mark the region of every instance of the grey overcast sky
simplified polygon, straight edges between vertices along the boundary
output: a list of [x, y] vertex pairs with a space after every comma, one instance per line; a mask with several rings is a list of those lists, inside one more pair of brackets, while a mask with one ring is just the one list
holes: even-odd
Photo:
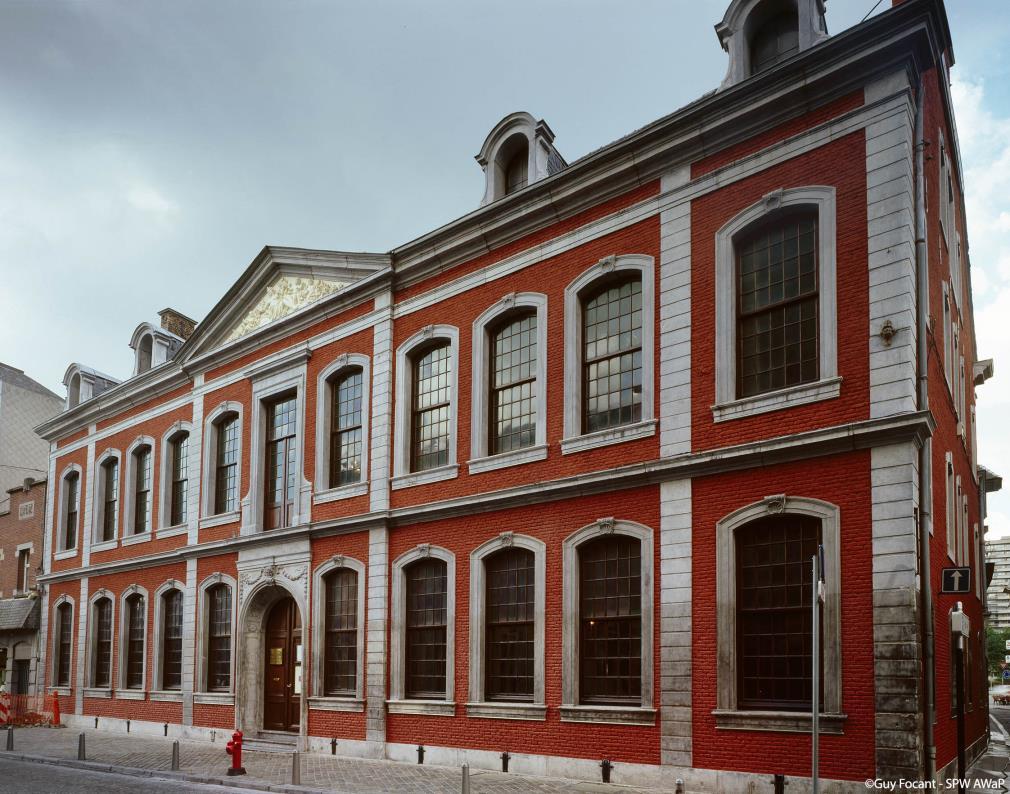
[[[122, 378], [131, 372], [130, 334], [167, 305], [200, 320], [265, 244], [383, 252], [474, 209], [482, 193], [482, 174], [473, 157], [494, 123], [512, 110], [527, 110], [552, 125], [559, 150], [571, 161], [708, 92], [721, 82], [727, 62], [713, 29], [729, 0], [510, 0], [509, 4], [464, 0], [329, 2], [314, 0], [0, 0], [0, 357], [62, 395], [61, 375], [72, 360]], [[996, 378], [979, 390], [980, 462], [1010, 477], [1010, 250], [1001, 244], [1010, 227], [1010, 16], [1005, 0], [947, 0], [957, 56], [954, 91], [966, 178], [979, 355], [996, 358]], [[876, 0], [828, 0], [828, 26], [834, 34], [860, 21]], [[992, 500], [991, 535], [1010, 533], [1010, 495]]]

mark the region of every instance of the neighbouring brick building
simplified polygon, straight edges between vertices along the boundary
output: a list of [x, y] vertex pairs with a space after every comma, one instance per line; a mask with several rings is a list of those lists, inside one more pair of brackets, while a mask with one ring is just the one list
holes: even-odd
[[487, 176], [484, 200], [476, 211], [384, 254], [266, 247], [198, 326], [169, 310], [134, 332], [135, 372], [122, 383], [75, 363], [67, 370], [67, 411], [39, 428], [51, 445], [44, 604], [45, 674], [70, 725], [131, 719], [133, 729], [198, 735], [239, 726], [251, 736], [329, 751], [413, 761], [424, 744], [427, 762], [498, 766], [506, 750], [515, 769], [599, 780], [601, 759], [613, 761], [615, 782], [685, 783], [689, 790], [732, 790], [811, 773], [810, 555], [825, 546], [822, 775], [862, 791], [864, 778], [949, 774], [956, 753], [950, 612], [960, 600], [968, 617], [966, 702], [969, 755], [982, 751], [988, 737], [980, 577], [959, 597], [939, 594], [942, 567], [981, 568], [983, 511], [975, 454], [974, 390], [993, 370], [976, 355], [962, 181], [948, 84], [953, 50], [941, 0], [908, 0], [840, 34], [828, 36], [822, 0], [733, 0], [716, 30], [730, 64], [719, 90], [569, 164], [545, 122], [514, 112], [493, 128], [476, 158]]

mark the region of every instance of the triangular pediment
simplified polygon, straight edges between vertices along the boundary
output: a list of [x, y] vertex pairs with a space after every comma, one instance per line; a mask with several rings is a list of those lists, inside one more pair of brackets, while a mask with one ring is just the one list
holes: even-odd
[[317, 278], [296, 274], [280, 274], [260, 294], [251, 306], [229, 330], [222, 339], [225, 343], [233, 341], [298, 311], [344, 287], [351, 282]]

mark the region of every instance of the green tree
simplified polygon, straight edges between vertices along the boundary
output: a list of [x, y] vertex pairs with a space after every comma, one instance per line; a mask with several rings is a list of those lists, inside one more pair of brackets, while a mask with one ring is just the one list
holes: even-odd
[[986, 645], [989, 675], [996, 678], [1001, 677], [1005, 656], [1010, 655], [1006, 648], [1006, 643], [1010, 638], [1010, 629], [986, 628], [986, 635], [987, 640]]

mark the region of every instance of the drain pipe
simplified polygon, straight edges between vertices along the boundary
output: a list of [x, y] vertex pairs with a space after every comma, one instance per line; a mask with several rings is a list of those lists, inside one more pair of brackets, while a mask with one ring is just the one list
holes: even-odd
[[[932, 581], [931, 577], [932, 481], [932, 438], [926, 438], [919, 449], [919, 517], [920, 587], [923, 636], [924, 759], [923, 779], [932, 780], [935, 773], [935, 754], [933, 716], [935, 712], [934, 626]], [[915, 130], [915, 249], [917, 288], [917, 407], [919, 411], [929, 410], [928, 380], [928, 352], [929, 276], [925, 205], [924, 150], [927, 144], [924, 138], [924, 80], [920, 73], [916, 101]]]

